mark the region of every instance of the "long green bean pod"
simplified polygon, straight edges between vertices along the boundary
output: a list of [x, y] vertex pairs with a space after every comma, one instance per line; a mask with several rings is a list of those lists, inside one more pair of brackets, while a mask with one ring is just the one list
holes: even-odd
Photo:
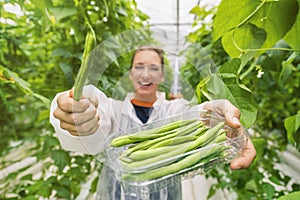
[[[146, 167], [156, 163], [159, 161], [165, 160], [169, 158], [176, 157], [174, 156], [180, 155], [186, 152], [189, 146], [190, 146], [189, 142], [187, 143], [185, 143], [171, 147], [162, 147], [167, 149], [171, 148], [175, 150], [169, 151], [166, 153], [157, 155], [157, 156], [142, 160], [138, 160], [130, 163], [122, 163], [123, 168], [127, 170], [137, 170], [142, 169]], [[172, 161], [170, 160], [170, 162], [174, 162]], [[151, 149], [154, 150], [156, 149]]]
[[219, 122], [218, 124], [211, 128], [206, 131], [205, 134], [204, 134], [199, 137], [194, 141], [193, 141], [188, 150], [192, 150], [204, 145], [211, 140], [217, 136], [218, 136], [218, 132], [222, 129], [225, 123], [223, 122]]
[[144, 160], [150, 158], [173, 151], [179, 148], [175, 145], [173, 146], [167, 146], [153, 149], [139, 150], [132, 153], [128, 156], [123, 156], [133, 160], [131, 161], [135, 161]]
[[180, 134], [179, 133], [177, 137], [170, 138], [165, 140], [161, 140], [161, 141], [156, 143], [150, 147], [148, 148], [150, 149], [154, 149], [156, 148], [165, 146], [170, 145], [179, 144], [184, 142], [196, 140], [202, 132], [203, 134], [208, 128], [206, 127], [201, 127], [196, 130], [191, 129], [189, 130], [194, 132], [190, 132], [189, 135], [184, 135]]
[[116, 147], [120, 147], [125, 145], [138, 143], [139, 142], [148, 141], [154, 139], [163, 137], [176, 132], [176, 128], [175, 130], [170, 130], [165, 132], [159, 133], [151, 133], [147, 134], [145, 133], [141, 133], [137, 136], [138, 135], [126, 135], [118, 137], [112, 140], [111, 145], [112, 146]]
[[149, 148], [155, 144], [160, 142], [161, 141], [166, 140], [173, 137], [178, 134], [177, 131], [174, 131], [174, 132], [164, 136], [150, 140], [143, 141], [134, 145], [131, 145], [125, 152], [124, 150], [123, 156], [128, 156], [132, 153], [138, 150], [144, 150]]
[[[137, 150], [143, 150], [148, 148], [151, 149], [161, 146], [164, 146], [160, 143], [166, 143], [167, 141], [171, 144], [173, 143], [168, 141], [172, 138], [182, 137], [185, 136], [189, 134], [193, 134], [194, 135], [196, 129], [200, 129], [204, 131], [208, 128], [206, 127], [205, 127], [203, 122], [199, 121], [196, 121], [191, 123], [186, 126], [175, 129], [174, 133], [167, 134], [163, 136], [151, 140], [147, 140], [139, 143], [130, 148], [123, 153], [126, 155], [128, 155]], [[179, 140], [186, 140], [183, 138], [179, 139], [172, 139], [174, 140], [173, 145], [181, 141]], [[188, 139], [188, 137], [185, 138]]]
[[74, 90], [74, 94], [73, 96], [74, 100], [79, 101], [82, 95], [83, 88], [85, 84], [89, 70], [90, 66], [89, 61], [90, 56], [89, 58], [90, 53], [93, 49], [95, 45], [95, 39], [94, 35], [92, 31], [89, 31], [86, 36], [85, 43], [84, 51], [83, 53], [81, 66], [79, 70], [78, 74], [75, 81]]
[[217, 146], [217, 145], [210, 148], [205, 149], [202, 151], [200, 151], [192, 154], [170, 165], [165, 166], [151, 170], [145, 172], [139, 173], [135, 173], [123, 174], [122, 178], [125, 180], [138, 181], [143, 181], [156, 179], [165, 176], [169, 174], [175, 173], [188, 168], [197, 164], [202, 161], [204, 165], [211, 157], [216, 157], [222, 155], [224, 148], [223, 146]]
[[195, 121], [196, 120], [178, 120], [180, 121], [176, 121], [163, 126], [164, 127], [158, 127], [156, 128], [143, 131], [141, 131], [126, 135], [117, 137], [111, 141], [111, 146], [119, 147], [122, 146], [133, 143], [140, 142], [146, 140], [153, 139], [169, 134], [176, 129], [180, 127], [186, 126], [186, 125], [191, 123]]
[[191, 133], [197, 129], [203, 127], [205, 127], [204, 124], [205, 123], [199, 120], [198, 120], [185, 126], [183, 126], [179, 128], [178, 129], [178, 135], [180, 136], [187, 135]]

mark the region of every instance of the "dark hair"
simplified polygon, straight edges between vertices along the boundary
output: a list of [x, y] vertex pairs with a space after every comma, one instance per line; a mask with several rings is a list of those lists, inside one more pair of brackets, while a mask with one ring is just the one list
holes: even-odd
[[147, 46], [141, 46], [139, 47], [135, 50], [133, 55], [131, 59], [131, 63], [130, 70], [133, 66], [133, 61], [137, 53], [144, 50], [148, 50], [156, 52], [160, 58], [162, 67], [163, 70], [164, 68], [164, 53], [163, 49], [153, 46], [149, 46], [151, 45]]

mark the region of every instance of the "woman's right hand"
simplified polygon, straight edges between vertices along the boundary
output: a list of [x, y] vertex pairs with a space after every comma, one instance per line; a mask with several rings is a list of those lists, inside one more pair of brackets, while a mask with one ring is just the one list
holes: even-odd
[[96, 97], [95, 99], [87, 98], [83, 96], [79, 101], [73, 100], [73, 89], [69, 91], [71, 92], [67, 92], [60, 95], [57, 100], [57, 107], [53, 112], [54, 117], [60, 120], [60, 127], [65, 130], [66, 130], [71, 134], [75, 136], [86, 136], [95, 133], [99, 126], [100, 117], [97, 112], [98, 103]]

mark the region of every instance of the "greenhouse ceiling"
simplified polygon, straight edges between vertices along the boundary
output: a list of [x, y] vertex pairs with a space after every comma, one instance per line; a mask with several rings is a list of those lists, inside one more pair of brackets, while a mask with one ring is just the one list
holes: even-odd
[[138, 9], [139, 9], [143, 12], [149, 16], [149, 22], [152, 29], [155, 30], [156, 36], [159, 41], [168, 48], [176, 50], [181, 50], [186, 39], [184, 39], [187, 34], [193, 30], [192, 24], [195, 19], [195, 15], [190, 14], [190, 10], [197, 5], [201, 7], [205, 6], [210, 7], [219, 4], [220, 0], [163, 0], [165, 1], [157, 0], [136, 0]]

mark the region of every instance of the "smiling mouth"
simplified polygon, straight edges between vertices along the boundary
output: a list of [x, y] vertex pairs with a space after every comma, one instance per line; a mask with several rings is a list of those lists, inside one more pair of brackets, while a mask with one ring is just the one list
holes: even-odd
[[154, 83], [144, 82], [140, 82], [138, 83], [142, 86], [150, 86]]

